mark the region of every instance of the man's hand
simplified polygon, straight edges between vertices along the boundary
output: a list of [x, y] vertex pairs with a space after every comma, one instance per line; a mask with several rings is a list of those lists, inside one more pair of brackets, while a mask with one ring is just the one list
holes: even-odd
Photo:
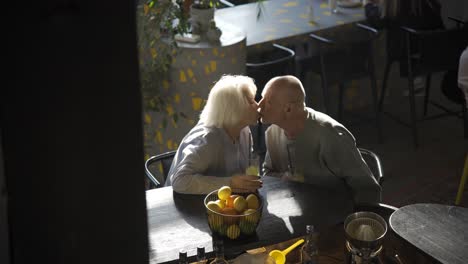
[[244, 192], [254, 192], [258, 189], [262, 187], [262, 182], [258, 176], [248, 175], [236, 175], [231, 177], [230, 187], [237, 192], [241, 193]]

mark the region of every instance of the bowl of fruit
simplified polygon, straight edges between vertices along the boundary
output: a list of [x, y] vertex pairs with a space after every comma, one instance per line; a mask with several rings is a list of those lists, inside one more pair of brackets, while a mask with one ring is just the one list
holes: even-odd
[[234, 193], [229, 186], [224, 186], [219, 189], [211, 192], [205, 197], [204, 202], [206, 208], [208, 224], [213, 234], [217, 234], [223, 237], [226, 237], [233, 240], [238, 238], [255, 234], [256, 229], [261, 219], [263, 204], [261, 196], [257, 193]]

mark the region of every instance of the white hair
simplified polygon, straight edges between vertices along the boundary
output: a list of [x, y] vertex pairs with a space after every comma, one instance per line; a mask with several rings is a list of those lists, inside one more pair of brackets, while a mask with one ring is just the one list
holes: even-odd
[[257, 89], [252, 78], [246, 76], [234, 75], [223, 75], [210, 91], [207, 102], [201, 114], [200, 119], [206, 126], [212, 126], [220, 128], [227, 127], [232, 127], [237, 125], [240, 123], [248, 109], [250, 103], [246, 95], [248, 91], [254, 97]]

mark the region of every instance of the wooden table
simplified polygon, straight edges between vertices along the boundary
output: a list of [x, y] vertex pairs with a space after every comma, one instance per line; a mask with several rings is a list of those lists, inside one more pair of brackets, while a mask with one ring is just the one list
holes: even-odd
[[308, 17], [307, 10], [311, 0], [276, 0], [272, 1], [263, 1], [262, 16], [257, 20], [258, 3], [253, 3], [241, 5], [229, 8], [218, 9], [215, 13], [215, 18], [216, 22], [228, 23], [236, 26], [243, 30], [247, 36], [247, 46], [251, 46], [259, 44], [282, 41], [283, 45], [285, 40], [291, 40], [298, 37], [307, 37], [309, 33], [365, 20], [364, 10], [362, 6], [354, 8], [346, 8], [338, 7], [339, 13], [331, 13], [326, 0], [312, 0], [314, 9], [315, 22], [311, 23]]
[[[347, 215], [353, 211], [353, 205], [351, 195], [344, 185], [338, 186], [333, 190], [322, 189], [315, 186], [293, 182], [286, 182], [276, 178], [265, 176], [263, 180], [263, 186], [260, 192], [264, 200], [263, 215], [255, 235], [242, 241], [226, 241], [225, 250], [227, 256], [236, 256], [246, 250], [274, 244], [304, 235], [306, 224], [314, 224], [319, 231], [342, 222]], [[212, 252], [212, 240], [205, 214], [202, 195], [183, 195], [174, 193], [171, 186], [147, 191], [147, 201], [149, 237], [151, 247], [150, 254], [151, 263], [173, 263], [177, 260], [179, 249], [187, 249], [189, 257], [194, 256], [198, 245], [203, 245], [208, 253]]]
[[413, 204], [401, 208], [391, 215], [390, 220], [390, 225], [396, 234], [426, 254], [442, 263], [459, 264], [463, 264], [468, 263], [468, 209], [463, 207], [435, 204]]

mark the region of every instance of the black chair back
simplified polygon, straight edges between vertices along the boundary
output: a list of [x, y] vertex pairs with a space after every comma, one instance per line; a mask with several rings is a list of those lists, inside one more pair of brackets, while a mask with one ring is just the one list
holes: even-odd
[[[427, 117], [431, 82], [431, 74], [438, 72], [448, 71], [456, 72], [458, 68], [458, 63], [460, 55], [468, 44], [468, 26], [461, 27], [461, 21], [455, 20], [460, 25], [451, 29], [436, 29], [422, 30], [417, 27], [404, 26], [399, 28], [397, 32], [395, 28], [388, 31], [387, 39], [388, 43], [393, 43], [393, 46], [387, 45], [394, 51], [387, 54], [387, 60], [385, 68], [382, 89], [379, 102], [379, 111], [383, 112], [384, 103], [387, 87], [387, 82], [391, 66], [394, 61], [398, 61], [400, 65], [400, 76], [407, 77], [408, 83], [410, 114], [410, 123], [408, 124], [391, 114], [387, 113], [390, 117], [411, 128], [412, 132], [414, 146], [417, 148], [419, 144], [417, 123], [428, 119], [432, 119], [445, 116], [445, 114]], [[426, 76], [425, 87], [424, 107], [423, 112], [424, 118], [420, 120], [417, 116], [414, 81], [417, 76]], [[453, 114], [453, 111], [449, 110], [445, 107], [435, 102], [430, 102], [435, 106], [449, 114]], [[399, 45], [402, 45], [403, 54], [394, 55], [395, 51]], [[461, 109], [464, 114], [466, 109]]]
[[445, 30], [439, 30], [419, 31], [406, 27], [402, 27], [402, 29], [406, 34], [405, 42], [406, 56], [411, 56], [410, 66], [409, 66], [413, 76], [430, 73], [449, 70], [456, 70], [458, 67], [458, 63], [460, 55], [467, 45], [468, 32], [461, 28], [456, 28]]
[[294, 70], [294, 60], [295, 52], [288, 48], [274, 43], [271, 50], [258, 52], [252, 51], [248, 51], [247, 58], [246, 69], [247, 75], [255, 80], [257, 88], [256, 100], [259, 101], [261, 98], [261, 94], [265, 85], [271, 78], [282, 75], [293, 74]]
[[[170, 151], [165, 153], [150, 157], [149, 159], [145, 161], [145, 171], [146, 175], [150, 181], [150, 188], [159, 187], [163, 186], [170, 169], [173, 159], [177, 151]], [[162, 173], [161, 173], [159, 165], [160, 163], [162, 168]]]
[[330, 32], [326, 31], [319, 33], [310, 35], [312, 41], [318, 48], [318, 54], [320, 58], [321, 67], [318, 69], [321, 76], [326, 78], [327, 85], [345, 82], [351, 80], [365, 76], [369, 74], [369, 70], [374, 70], [371, 60], [373, 55], [373, 40], [378, 37], [379, 32], [375, 29], [365, 25], [358, 23], [342, 29], [346, 32], [338, 34], [332, 31]]
[[343, 106], [345, 83], [352, 80], [358, 80], [365, 77], [369, 78], [375, 117], [374, 119], [377, 130], [377, 135], [379, 142], [383, 141], [381, 124], [380, 119], [380, 114], [378, 110], [377, 87], [377, 83], [375, 73], [373, 53], [374, 40], [378, 37], [379, 31], [369, 26], [359, 23], [341, 28], [340, 34], [334, 31], [326, 31], [316, 34], [310, 34], [313, 45], [317, 47], [318, 54], [320, 63], [320, 67], [315, 67], [314, 63], [303, 66], [304, 69], [308, 66], [311, 71], [318, 73], [321, 77], [324, 107], [327, 114], [332, 115], [333, 111], [331, 109], [330, 86], [333, 84], [339, 84], [338, 113], [338, 120], [343, 122]]
[[[257, 87], [257, 91], [255, 97], [256, 101], [260, 101], [262, 97], [261, 94], [266, 83], [272, 78], [277, 76], [293, 74], [294, 72], [294, 62], [295, 52], [288, 48], [277, 44], [273, 44], [272, 49], [265, 51], [257, 52], [248, 51], [247, 57], [246, 70], [248, 76], [254, 79]], [[254, 151], [258, 153], [262, 162], [266, 152], [266, 148], [264, 140], [264, 133], [268, 126], [263, 125], [260, 123], [256, 126], [250, 126], [253, 138], [253, 145]]]

